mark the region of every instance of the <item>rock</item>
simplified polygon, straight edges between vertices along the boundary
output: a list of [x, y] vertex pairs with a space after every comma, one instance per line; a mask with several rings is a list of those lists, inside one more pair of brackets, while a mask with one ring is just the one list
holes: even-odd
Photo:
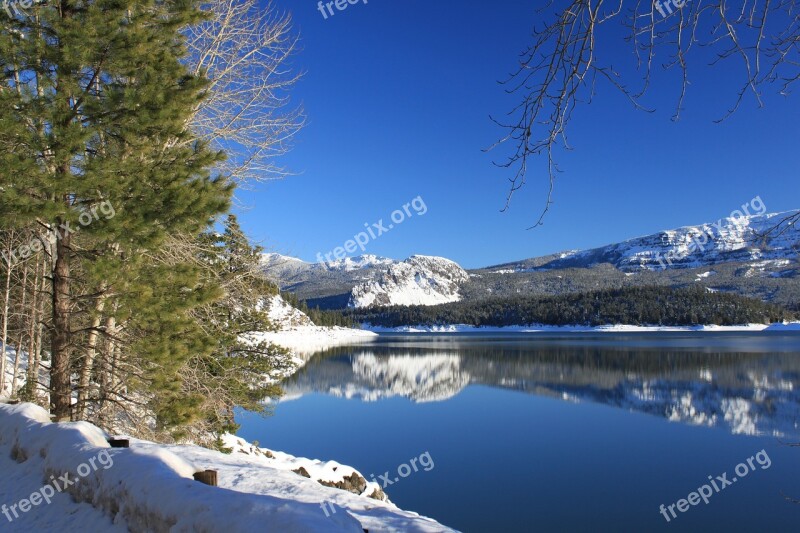
[[341, 489], [355, 494], [360, 495], [367, 489], [367, 480], [354, 471], [350, 476], [344, 477], [343, 480], [334, 482], [330, 481], [318, 480], [318, 482], [324, 486]]
[[299, 467], [298, 469], [294, 470], [292, 471], [304, 477], [308, 478], [312, 477], [310, 475], [304, 467]]

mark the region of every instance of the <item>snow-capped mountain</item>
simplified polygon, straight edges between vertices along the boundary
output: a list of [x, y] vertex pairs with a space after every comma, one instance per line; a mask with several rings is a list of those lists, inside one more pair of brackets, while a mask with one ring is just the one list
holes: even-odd
[[444, 258], [418, 255], [399, 261], [373, 255], [363, 255], [322, 263], [311, 263], [278, 254], [265, 254], [262, 259], [263, 269], [280, 284], [283, 289], [298, 293], [301, 298], [308, 299], [310, 305], [320, 305], [319, 299], [328, 299], [336, 301], [334, 307], [362, 307], [370, 305], [432, 305], [460, 300], [459, 286], [469, 280], [467, 272], [454, 262]]
[[459, 286], [470, 278], [467, 272], [454, 262], [445, 258], [415, 255], [402, 262], [392, 264], [375, 278], [360, 284], [352, 289], [349, 307], [366, 307], [374, 305], [432, 305], [456, 301], [460, 300]]
[[651, 270], [694, 268], [735, 261], [740, 262], [772, 260], [781, 260], [789, 257], [796, 258], [800, 249], [800, 224], [791, 224], [775, 229], [780, 222], [800, 212], [787, 212], [722, 219], [718, 222], [669, 230], [586, 251], [568, 252], [542, 266], [546, 268], [591, 267], [599, 264], [608, 263], [623, 271], [628, 272], [644, 269]]
[[267, 253], [262, 255], [261, 264], [271, 274], [279, 278], [285, 278], [309, 271], [348, 272], [376, 267], [387, 266], [396, 262], [395, 260], [374, 255], [368, 254], [341, 259], [328, 262], [314, 263], [307, 262], [297, 258], [276, 253]]
[[582, 251], [574, 250], [468, 271], [448, 259], [418, 256], [401, 261], [370, 255], [358, 256], [328, 263], [312, 263], [276, 254], [265, 254], [263, 261], [265, 271], [278, 282], [283, 290], [291, 291], [311, 306], [333, 309], [374, 305], [431, 305], [461, 300], [527, 295], [547, 295], [651, 285], [683, 286], [699, 283], [714, 291], [732, 292], [784, 305], [795, 306], [800, 299], [800, 223], [800, 211], [722, 219], [718, 222], [667, 230], [599, 248]]
[[391, 259], [369, 254], [357, 256], [317, 264], [330, 271], [341, 271], [348, 272], [365, 269], [392, 265], [396, 262]]
[[295, 276], [311, 269], [313, 264], [294, 257], [283, 255], [276, 253], [266, 253], [262, 254], [260, 263], [263, 269], [270, 274], [270, 276], [278, 280], [290, 279]]

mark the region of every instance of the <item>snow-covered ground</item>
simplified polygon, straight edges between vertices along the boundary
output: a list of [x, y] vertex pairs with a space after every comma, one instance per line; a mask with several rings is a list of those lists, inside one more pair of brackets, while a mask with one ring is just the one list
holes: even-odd
[[491, 332], [551, 333], [588, 332], [607, 332], [611, 333], [626, 332], [718, 332], [722, 331], [737, 332], [780, 331], [800, 331], [800, 322], [789, 322], [787, 323], [765, 324], [751, 324], [731, 326], [706, 325], [678, 327], [668, 326], [642, 326], [618, 324], [614, 325], [590, 326], [557, 326], [541, 325], [519, 326], [495, 327], [463, 325], [428, 326], [405, 326], [393, 328], [374, 327], [368, 324], [364, 326], [367, 330], [377, 333], [426, 333]]
[[356, 344], [364, 342], [370, 342], [377, 337], [376, 333], [364, 330], [340, 327], [324, 327], [314, 325], [308, 316], [299, 310], [293, 307], [279, 295], [275, 295], [265, 300], [269, 319], [277, 327], [276, 331], [261, 332], [253, 333], [243, 336], [245, 340], [253, 343], [266, 342], [280, 346], [289, 350], [294, 357], [296, 366], [301, 366], [315, 353], [334, 346], [346, 344]]
[[[406, 532], [443, 532], [452, 530], [430, 519], [399, 509], [391, 503], [366, 497], [378, 488], [376, 483], [365, 482], [362, 494], [324, 486], [317, 481], [339, 482], [358, 472], [339, 463], [314, 461], [257, 448], [233, 436], [226, 436], [225, 444], [233, 449], [231, 455], [191, 446], [166, 446], [132, 439], [130, 449], [110, 449], [104, 432], [89, 423], [52, 424], [46, 411], [30, 403], [14, 406], [0, 404], [0, 503], [4, 504], [0, 524], [3, 531], [106, 531], [243, 532], [258, 531], [281, 532]], [[217, 470], [219, 487], [210, 487], [193, 480], [193, 473], [207, 469]], [[65, 489], [67, 472], [73, 484]], [[302, 468], [309, 477], [292, 471]]]
[[377, 333], [371, 331], [339, 327], [311, 326], [296, 326], [274, 332], [260, 332], [246, 336], [249, 340], [257, 342], [266, 341], [288, 349], [298, 358], [300, 363], [305, 362], [311, 355], [324, 349], [340, 345], [372, 342], [378, 337]]
[[[3, 388], [0, 392], [0, 399], [8, 398], [12, 397], [12, 390], [15, 364], [16, 352], [13, 347], [9, 346], [5, 350], [6, 363], [5, 374], [5, 379]], [[27, 353], [20, 352], [19, 364], [17, 371], [17, 391], [25, 384], [28, 365]], [[39, 384], [45, 384], [49, 383], [49, 376], [47, 372], [47, 362], [43, 362], [40, 366]], [[0, 344], [0, 349], [4, 348], [1, 342]]]

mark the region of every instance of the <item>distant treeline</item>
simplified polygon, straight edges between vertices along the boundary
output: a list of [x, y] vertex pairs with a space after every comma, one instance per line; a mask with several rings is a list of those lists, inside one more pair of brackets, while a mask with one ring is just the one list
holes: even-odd
[[281, 294], [284, 300], [307, 315], [315, 325], [320, 326], [332, 327], [336, 326], [345, 327], [356, 327], [356, 324], [352, 318], [345, 315], [342, 311], [332, 310], [323, 310], [318, 307], [309, 307], [305, 301], [299, 300], [295, 294], [288, 292], [282, 292]]
[[593, 326], [609, 324], [684, 326], [709, 324], [722, 325], [734, 325], [750, 323], [769, 323], [797, 319], [798, 314], [775, 305], [729, 293], [708, 293], [704, 287], [679, 288], [657, 287], [634, 287], [550, 296], [519, 296], [455, 302], [433, 306], [394, 306], [347, 310], [343, 314], [356, 322], [385, 327], [462, 324], [477, 326], [504, 326], [538, 324], [549, 325], [576, 325]]

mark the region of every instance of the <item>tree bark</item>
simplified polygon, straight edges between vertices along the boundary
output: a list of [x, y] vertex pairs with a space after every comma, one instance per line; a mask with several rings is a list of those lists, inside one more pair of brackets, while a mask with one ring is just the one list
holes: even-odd
[[55, 256], [52, 280], [52, 310], [53, 316], [51, 343], [50, 393], [51, 413], [56, 422], [69, 421], [71, 417], [71, 390], [70, 367], [71, 360], [70, 279], [70, 249], [71, 237], [68, 231], [62, 231], [60, 226], [63, 221], [58, 219], [56, 231]]
[[101, 294], [98, 298], [95, 307], [95, 315], [92, 320], [91, 328], [88, 335], [87, 348], [81, 366], [78, 387], [78, 398], [76, 420], [86, 420], [86, 416], [88, 397], [88, 391], [97, 351], [97, 344], [99, 336], [99, 332], [105, 301], [105, 297]]
[[[24, 338], [25, 330], [23, 317], [20, 323], [20, 332], [16, 346], [12, 378], [11, 393], [13, 397], [17, 393], [18, 376], [21, 357], [20, 351], [22, 350], [24, 343]], [[20, 317], [31, 316], [26, 311], [28, 274], [29, 268], [27, 264], [23, 265], [22, 290], [22, 295], [20, 309]], [[28, 354], [28, 359], [30, 359], [30, 354]]]
[[7, 355], [6, 354], [6, 343], [8, 331], [8, 324], [10, 305], [11, 281], [11, 275], [13, 268], [13, 255], [14, 231], [12, 230], [8, 234], [6, 264], [5, 288], [4, 295], [2, 330], [0, 341], [2, 344], [2, 357], [0, 360], [0, 395], [5, 388], [5, 379]]
[[36, 264], [36, 268], [33, 286], [32, 297], [31, 310], [28, 327], [28, 362], [26, 374], [26, 389], [32, 397], [35, 397], [35, 392], [38, 374], [34, 374], [35, 361], [37, 356], [36, 351], [36, 332], [40, 314], [39, 305], [39, 294], [41, 278], [43, 274], [43, 261], [37, 256]]

